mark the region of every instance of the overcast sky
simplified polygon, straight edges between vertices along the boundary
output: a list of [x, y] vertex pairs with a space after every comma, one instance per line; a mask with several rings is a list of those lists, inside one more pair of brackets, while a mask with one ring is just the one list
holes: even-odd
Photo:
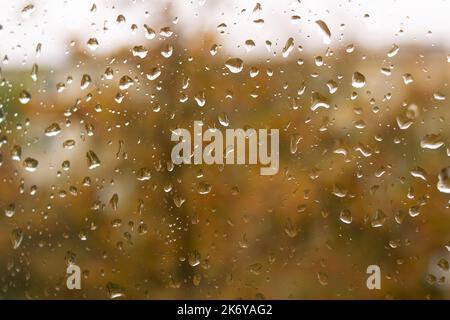
[[[191, 0], [118, 0], [114, 1], [102, 0], [68, 0], [64, 1], [48, 0], [23, 1], [19, 0], [2, 0], [0, 14], [0, 59], [7, 55], [10, 63], [1, 63], [1, 68], [27, 67], [36, 62], [57, 67], [65, 58], [71, 40], [77, 40], [76, 46], [87, 49], [86, 41], [93, 36], [99, 40], [98, 52], [105, 52], [117, 46], [142, 44], [149, 47], [158, 39], [148, 40], [144, 38], [144, 22], [157, 31], [162, 27], [171, 26], [183, 40], [195, 41], [205, 31], [215, 33], [220, 44], [233, 55], [246, 55], [244, 40], [251, 39], [257, 44], [253, 54], [262, 54], [266, 51], [264, 42], [269, 39], [274, 45], [273, 50], [279, 50], [289, 37], [294, 37], [296, 47], [299, 43], [307, 50], [324, 50], [327, 46], [334, 47], [344, 46], [353, 42], [357, 46], [370, 46], [388, 50], [393, 43], [400, 44], [411, 42], [427, 46], [436, 45], [450, 48], [450, 2], [442, 0], [419, 1], [415, 0], [378, 0], [374, 1], [324, 0], [259, 0]], [[320, 19], [326, 22], [332, 35], [330, 44], [324, 44], [315, 21]], [[26, 18], [21, 10], [29, 4], [34, 4], [34, 11]], [[120, 26], [115, 20], [119, 14], [125, 15], [126, 22]], [[222, 23], [226, 24], [225, 34], [220, 35], [217, 26]], [[35, 50], [38, 43], [42, 44], [41, 57], [36, 57]], [[136, 24], [139, 28], [134, 36], [131, 32], [131, 24]], [[262, 11], [253, 12], [257, 2], [261, 4]], [[290, 18], [295, 15], [301, 16], [297, 23]], [[259, 19], [264, 19], [264, 24], [254, 23]], [[97, 8], [94, 12], [90, 12], [94, 3]], [[165, 18], [164, 12], [171, 12]], [[170, 6], [170, 11], [164, 10]]]

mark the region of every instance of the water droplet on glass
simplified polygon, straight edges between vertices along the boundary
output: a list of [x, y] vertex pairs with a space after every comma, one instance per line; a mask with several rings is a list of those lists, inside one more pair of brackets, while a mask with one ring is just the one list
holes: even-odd
[[18, 249], [20, 246], [23, 240], [23, 233], [22, 229], [18, 228], [15, 228], [11, 233], [11, 239], [13, 247], [13, 249]]
[[190, 266], [194, 267], [199, 265], [200, 263], [201, 258], [200, 254], [196, 249], [188, 254], [188, 262]]
[[31, 78], [33, 81], [37, 81], [38, 75], [38, 66], [37, 64], [33, 64], [31, 71], [31, 75], [30, 73]]
[[144, 24], [145, 34], [146, 39], [149, 39], [150, 40], [156, 37], [156, 33], [155, 30], [148, 26], [149, 25]]
[[33, 4], [29, 4], [24, 7], [23, 8], [21, 12], [21, 16], [24, 18], [29, 18], [32, 13], [34, 12], [35, 8]]
[[113, 210], [117, 210], [118, 208], [119, 197], [117, 193], [114, 193], [111, 198], [109, 202]]
[[10, 218], [14, 216], [16, 211], [16, 207], [14, 203], [9, 204], [5, 209], [4, 212], [6, 217]]
[[61, 131], [61, 130], [60, 126], [56, 123], [52, 123], [52, 124], [48, 126], [45, 130], [45, 135], [50, 137], [58, 135]]
[[131, 87], [134, 83], [133, 79], [126, 75], [125, 75], [121, 77], [119, 81], [119, 89], [122, 90], [126, 90]]
[[437, 188], [440, 192], [445, 193], [450, 193], [450, 167], [445, 167], [447, 168], [442, 169], [438, 176], [438, 179]]
[[101, 163], [99, 159], [95, 153], [91, 150], [89, 150], [86, 154], [88, 167], [89, 169], [93, 169], [99, 167]]
[[133, 56], [136, 56], [142, 59], [146, 57], [148, 52], [148, 50], [144, 47], [141, 45], [137, 46], [134, 46], [132, 50], [132, 51]]
[[198, 185], [197, 191], [199, 192], [197, 193], [204, 195], [210, 193], [211, 189], [212, 189], [211, 185], [203, 181], [201, 181]]
[[339, 217], [342, 222], [346, 224], [351, 224], [352, 222], [352, 216], [351, 212], [347, 209], [343, 209], [342, 211], [341, 209], [340, 215]]
[[161, 74], [161, 69], [158, 67], [154, 67], [156, 68], [152, 68], [148, 74], [146, 74], [147, 79], [151, 80], [152, 81], [158, 78]]
[[203, 107], [205, 105], [206, 101], [206, 99], [204, 91], [202, 91], [198, 93], [194, 96], [194, 98], [196, 102], [199, 107]]
[[402, 75], [402, 77], [404, 84], [408, 85], [409, 84], [413, 82], [414, 82], [414, 80], [411, 74], [410, 73], [406, 73]]
[[85, 90], [90, 84], [92, 80], [91, 79], [90, 75], [86, 74], [83, 74], [80, 84], [80, 86], [81, 90]]
[[22, 90], [19, 95], [19, 101], [21, 104], [25, 104], [29, 103], [31, 99], [31, 95], [28, 91], [24, 90]]
[[317, 92], [313, 92], [311, 98], [312, 101], [310, 109], [313, 111], [317, 110], [319, 108], [326, 108], [326, 109], [330, 108], [330, 105], [328, 99], [324, 96]]
[[322, 20], [318, 20], [315, 22], [318, 27], [323, 39], [323, 43], [326, 44], [330, 44], [331, 42], [331, 32], [326, 23]]
[[437, 149], [444, 145], [444, 142], [442, 137], [441, 134], [427, 134], [422, 138], [420, 142], [420, 146], [425, 149]]
[[242, 71], [243, 67], [243, 60], [242, 60], [239, 58], [232, 58], [228, 60], [227, 60], [225, 64], [225, 65], [229, 70], [230, 72], [234, 73], [238, 73]]
[[227, 114], [223, 112], [224, 113], [222, 113], [218, 116], [218, 120], [221, 125], [225, 127], [228, 127], [229, 125], [229, 120]]
[[217, 54], [218, 50], [218, 46], [217, 44], [213, 44], [211, 48], [210, 49], [210, 53], [213, 57], [214, 56]]
[[99, 44], [97, 39], [95, 38], [89, 38], [87, 42], [87, 44], [88, 48], [92, 51], [94, 51], [98, 48]]
[[168, 58], [172, 56], [173, 52], [173, 46], [169, 44], [167, 45], [161, 50], [161, 54], [164, 58]]
[[293, 49], [294, 47], [294, 39], [291, 37], [286, 41], [285, 45], [282, 50], [282, 54], [283, 58], [287, 58]]
[[358, 72], [354, 72], [352, 78], [352, 86], [356, 88], [361, 88], [365, 86], [366, 82], [365, 76], [362, 74]]
[[32, 172], [36, 171], [36, 170], [38, 166], [38, 161], [36, 159], [29, 157], [25, 159], [23, 163], [23, 167], [24, 167], [26, 171]]
[[106, 287], [107, 289], [108, 298], [113, 299], [115, 299], [125, 297], [125, 290], [117, 284], [110, 282], [109, 282]]
[[298, 15], [295, 15], [291, 16], [291, 23], [294, 24], [299, 24], [301, 19], [302, 18]]
[[433, 98], [438, 101], [444, 101], [446, 97], [445, 96], [445, 95], [439, 92], [435, 92], [433, 95]]
[[138, 173], [137, 178], [137, 180], [141, 181], [145, 181], [150, 180], [151, 176], [151, 172], [150, 169], [146, 168], [141, 168]]
[[399, 50], [399, 46], [395, 44], [394, 43], [389, 51], [388, 50], [387, 56], [389, 57], [393, 57], [397, 54]]
[[253, 50], [255, 46], [255, 42], [252, 40], [250, 39], [245, 41], [245, 47], [247, 52], [249, 52]]
[[70, 140], [65, 140], [63, 143], [63, 148], [66, 149], [71, 149], [76, 145], [75, 140], [69, 139]]

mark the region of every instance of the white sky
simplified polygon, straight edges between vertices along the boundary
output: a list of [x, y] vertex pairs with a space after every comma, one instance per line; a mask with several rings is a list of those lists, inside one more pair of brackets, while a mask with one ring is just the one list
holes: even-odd
[[[296, 46], [301, 44], [305, 50], [324, 50], [328, 46], [322, 43], [322, 38], [314, 22], [319, 19], [327, 22], [332, 34], [330, 47], [342, 46], [353, 42], [357, 46], [373, 46], [387, 51], [393, 43], [415, 43], [426, 46], [437, 45], [450, 49], [450, 2], [442, 0], [372, 0], [360, 1], [338, 0], [191, 0], [54, 0], [1, 0], [0, 9], [0, 59], [7, 55], [9, 59], [9, 64], [0, 63], [1, 68], [29, 67], [33, 62], [56, 67], [64, 61], [71, 40], [76, 40], [78, 46], [87, 50], [86, 41], [95, 36], [100, 44], [97, 52], [104, 52], [115, 47], [137, 45], [149, 46], [158, 39], [148, 40], [144, 38], [144, 22], [157, 31], [162, 27], [169, 26], [184, 40], [196, 41], [202, 33], [208, 31], [217, 36], [219, 42], [233, 55], [247, 55], [243, 45], [246, 39], [252, 39], [256, 44], [255, 54], [266, 54], [264, 41], [269, 40], [274, 44], [273, 50], [281, 50], [288, 37], [294, 37]], [[36, 8], [27, 19], [20, 13], [27, 4], [33, 4]], [[223, 22], [227, 24], [226, 35], [220, 35], [216, 27]], [[120, 13], [126, 17], [126, 25], [119, 26], [115, 20]], [[38, 42], [42, 43], [42, 54], [36, 58], [35, 49]], [[295, 25], [291, 21], [291, 15], [300, 15], [300, 23]], [[266, 20], [262, 27], [258, 27], [253, 21], [259, 18]], [[252, 13], [257, 1], [263, 8], [259, 13]], [[138, 26], [137, 34], [133, 35], [130, 28], [133, 23]], [[89, 12], [94, 2], [98, 9], [94, 12]], [[177, 16], [178, 22], [175, 26], [173, 20]], [[103, 30], [105, 22], [108, 30]]]

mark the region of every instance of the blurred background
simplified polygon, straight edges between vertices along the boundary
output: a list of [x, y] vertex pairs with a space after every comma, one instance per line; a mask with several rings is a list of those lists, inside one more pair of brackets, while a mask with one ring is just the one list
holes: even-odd
[[[0, 297], [6, 299], [443, 299], [450, 298], [449, 264], [450, 238], [450, 172], [448, 84], [450, 69], [449, 1], [223, 1], [217, 0], [167, 1], [7, 1], [2, 1], [0, 13], [0, 265]], [[280, 170], [276, 176], [261, 176], [257, 165], [173, 165], [170, 159], [172, 130], [179, 127], [192, 129], [193, 120], [202, 120], [207, 128], [276, 128], [280, 130]], [[66, 267], [74, 263], [82, 269], [81, 291], [66, 289]], [[381, 270], [381, 290], [367, 290], [367, 266], [378, 265]]]

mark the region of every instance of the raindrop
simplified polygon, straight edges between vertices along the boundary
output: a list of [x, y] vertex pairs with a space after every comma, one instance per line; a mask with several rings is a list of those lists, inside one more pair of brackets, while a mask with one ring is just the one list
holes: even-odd
[[420, 146], [425, 149], [437, 149], [441, 147], [444, 143], [442, 136], [439, 134], [428, 134], [424, 136], [420, 142]]
[[38, 161], [36, 159], [29, 157], [25, 159], [23, 163], [23, 167], [24, 167], [26, 171], [32, 172], [36, 171], [36, 170], [38, 166]]
[[397, 54], [399, 50], [399, 46], [395, 44], [394, 43], [389, 51], [388, 50], [387, 56], [389, 57], [393, 57]]
[[28, 4], [23, 8], [21, 12], [21, 16], [24, 18], [29, 18], [32, 13], [34, 12], [35, 8], [33, 4]]
[[156, 37], [156, 33], [155, 30], [148, 26], [149, 25], [144, 24], [145, 33], [145, 37], [150, 40]]
[[229, 120], [227, 114], [224, 112], [222, 113], [218, 116], [218, 120], [221, 125], [225, 127], [228, 127], [229, 125]]
[[145, 181], [150, 180], [151, 176], [151, 172], [150, 169], [146, 168], [141, 168], [138, 173], [137, 178], [137, 180], [141, 181]]
[[20, 161], [21, 159], [22, 153], [22, 149], [19, 145], [15, 145], [12, 147], [11, 154], [11, 159], [15, 161]]
[[25, 104], [29, 103], [31, 99], [31, 95], [28, 91], [24, 90], [22, 90], [19, 95], [19, 101], [21, 104]]
[[340, 213], [340, 215], [339, 217], [342, 222], [346, 224], [351, 224], [352, 222], [352, 216], [351, 212], [347, 209], [343, 209]]
[[58, 135], [61, 131], [61, 130], [60, 126], [56, 123], [52, 123], [52, 124], [48, 126], [45, 130], [45, 135], [50, 137]]
[[199, 107], [203, 107], [205, 105], [206, 101], [206, 99], [204, 91], [202, 91], [198, 93], [194, 96], [194, 98], [196, 102]]
[[331, 32], [327, 25], [324, 21], [320, 20], [318, 20], [315, 22], [319, 29], [322, 35], [324, 45], [325, 44], [330, 44], [331, 42]]
[[90, 75], [86, 74], [83, 74], [80, 85], [81, 90], [85, 90], [90, 84], [92, 80], [91, 79]]
[[18, 228], [15, 228], [11, 233], [11, 239], [13, 247], [13, 249], [18, 249], [20, 246], [23, 240], [23, 233], [22, 229]]
[[313, 112], [319, 108], [326, 108], [326, 109], [330, 108], [330, 105], [327, 98], [317, 92], [313, 92], [311, 98], [312, 102], [310, 107]]
[[109, 203], [111, 206], [113, 210], [117, 210], [118, 208], [118, 206], [119, 198], [117, 193], [114, 193], [111, 198], [109, 202]]
[[14, 203], [9, 204], [5, 209], [4, 212], [6, 217], [10, 218], [14, 216], [16, 211], [16, 207]]
[[197, 190], [199, 194], [204, 195], [210, 193], [211, 189], [212, 189], [211, 185], [203, 181], [201, 181], [198, 186]]
[[250, 39], [245, 41], [245, 47], [247, 52], [249, 52], [253, 50], [255, 46], [255, 42], [252, 40]]
[[90, 38], [89, 40], [88, 38], [87, 44], [88, 48], [92, 51], [94, 51], [98, 48], [99, 44], [97, 39], [95, 38]]
[[110, 282], [109, 282], [106, 287], [107, 289], [108, 298], [113, 299], [121, 298], [125, 297], [125, 290], [122, 288], [117, 284]]
[[218, 50], [218, 46], [217, 44], [213, 44], [211, 48], [210, 49], [210, 53], [213, 57], [214, 56], [216, 55]]
[[410, 73], [406, 73], [402, 75], [402, 77], [404, 84], [408, 85], [409, 84], [413, 82], [414, 80], [411, 74]]
[[445, 95], [439, 92], [435, 92], [433, 95], [433, 98], [438, 101], [444, 101], [446, 97], [445, 96]]
[[302, 18], [298, 15], [295, 15], [291, 16], [291, 23], [294, 24], [299, 24], [301, 19]]
[[121, 77], [119, 81], [119, 89], [122, 90], [126, 90], [131, 87], [134, 83], [133, 79], [126, 75], [125, 75]]
[[354, 72], [352, 78], [352, 86], [355, 88], [361, 88], [365, 86], [366, 82], [365, 76], [362, 74], [358, 72]]
[[188, 254], [188, 262], [190, 266], [194, 267], [199, 265], [200, 263], [201, 258], [200, 254], [196, 249]]
[[86, 154], [88, 167], [89, 169], [93, 169], [99, 167], [101, 163], [99, 159], [95, 153], [91, 150], [89, 150]]
[[161, 54], [164, 58], [168, 58], [172, 56], [173, 50], [173, 46], [169, 44], [167, 45], [161, 50]]
[[132, 50], [132, 51], [133, 56], [136, 56], [142, 59], [146, 57], [148, 52], [148, 50], [144, 47], [141, 45], [137, 46], [134, 46]]
[[38, 66], [37, 64], [33, 64], [31, 71], [31, 75], [30, 73], [31, 78], [33, 81], [37, 81], [38, 75]]
[[445, 193], [450, 193], [450, 167], [445, 167], [447, 168], [442, 169], [438, 176], [438, 179], [437, 188], [440, 192]]
[[228, 60], [227, 60], [225, 64], [225, 65], [229, 70], [230, 72], [234, 73], [238, 73], [242, 71], [243, 67], [243, 60], [242, 60], [238, 58], [232, 58]]
[[284, 48], [282, 50], [282, 54], [283, 58], [287, 58], [293, 49], [294, 47], [294, 40], [291, 36], [286, 42]]
[[63, 148], [66, 149], [71, 149], [76, 145], [75, 140], [70, 139], [63, 142]]
[[161, 72], [161, 69], [158, 67], [154, 67], [156, 68], [152, 68], [148, 74], [146, 74], [147, 79], [151, 80], [151, 81], [156, 79], [160, 76]]

